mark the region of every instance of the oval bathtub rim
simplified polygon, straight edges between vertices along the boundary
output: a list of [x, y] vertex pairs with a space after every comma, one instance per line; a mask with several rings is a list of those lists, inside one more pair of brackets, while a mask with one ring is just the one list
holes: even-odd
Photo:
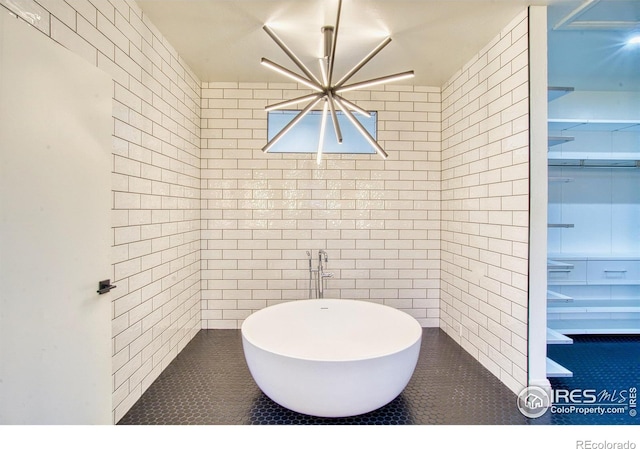
[[[405, 351], [419, 343], [421, 346], [421, 342], [423, 335], [423, 329], [419, 322], [413, 317], [407, 313], [386, 305], [363, 300], [328, 298], [322, 298], [320, 299], [305, 299], [288, 301], [276, 304], [257, 311], [245, 319], [241, 327], [241, 335], [243, 340], [245, 340], [256, 348], [271, 354], [277, 355], [285, 358], [320, 363], [345, 363], [369, 360], [374, 360], [387, 357]], [[415, 339], [412, 339], [410, 343], [406, 344], [387, 352], [375, 354], [374, 356], [356, 357], [345, 359], [335, 359], [304, 356], [296, 356], [279, 351], [265, 348], [246, 335], [244, 331], [245, 324], [254, 315], [268, 308], [281, 306], [300, 301], [324, 301], [322, 300], [343, 301], [348, 301], [361, 303], [365, 303], [389, 309], [395, 313], [405, 314], [408, 319], [407, 321], [413, 323], [417, 326], [418, 331]]]
[[419, 338], [409, 345], [396, 351], [370, 357], [335, 360], [314, 358], [298, 357], [284, 354], [274, 351], [267, 350], [255, 345], [243, 336], [249, 344], [262, 351], [268, 352], [270, 354], [287, 359], [299, 361], [318, 363], [335, 364], [344, 364], [368, 361], [373, 361], [395, 355], [407, 350], [419, 343], [421, 344], [422, 333]]

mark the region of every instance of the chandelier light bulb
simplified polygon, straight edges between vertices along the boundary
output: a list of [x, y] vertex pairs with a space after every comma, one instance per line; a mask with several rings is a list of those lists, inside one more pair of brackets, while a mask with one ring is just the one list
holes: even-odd
[[312, 94], [288, 100], [278, 103], [266, 106], [264, 110], [268, 112], [270, 111], [282, 109], [307, 101], [315, 100], [318, 96], [317, 92], [316, 94]]
[[321, 119], [321, 123], [319, 140], [317, 150], [317, 164], [320, 165], [322, 160], [322, 154], [323, 150], [326, 127], [328, 107], [328, 102], [325, 98]]

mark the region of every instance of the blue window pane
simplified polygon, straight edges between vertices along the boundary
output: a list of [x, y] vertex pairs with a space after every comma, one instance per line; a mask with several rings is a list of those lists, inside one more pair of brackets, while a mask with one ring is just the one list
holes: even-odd
[[[319, 139], [322, 111], [311, 111], [269, 150], [270, 152], [289, 153], [316, 153]], [[336, 112], [343, 138], [343, 143], [338, 145], [330, 115], [328, 113], [324, 142], [323, 153], [362, 154], [372, 154], [376, 152], [372, 147], [341, 111]], [[269, 141], [300, 113], [296, 110], [277, 110], [268, 112], [268, 137]], [[365, 117], [360, 114], [353, 114], [375, 140], [377, 136], [377, 112], [370, 112], [371, 117]]]

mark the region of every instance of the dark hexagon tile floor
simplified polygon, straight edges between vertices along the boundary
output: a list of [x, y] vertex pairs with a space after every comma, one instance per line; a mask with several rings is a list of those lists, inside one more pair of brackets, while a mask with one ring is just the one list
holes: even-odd
[[[261, 392], [251, 377], [244, 358], [240, 330], [202, 330], [195, 337], [149, 388], [118, 424], [141, 425], [153, 424], [164, 425], [248, 425], [252, 424], [319, 425], [458, 424], [474, 425], [519, 424], [543, 424], [556, 423], [549, 413], [536, 420], [528, 420], [516, 409], [516, 395], [483, 367], [440, 329], [424, 329], [420, 355], [415, 372], [406, 389], [394, 400], [382, 408], [366, 414], [345, 418], [321, 418], [296, 413], [278, 405]], [[556, 420], [558, 424], [574, 424], [565, 420]]]
[[[549, 345], [548, 356], [574, 373], [573, 377], [551, 379], [552, 389], [577, 390], [589, 389], [594, 390], [599, 402], [601, 392], [607, 391], [611, 396], [613, 403], [621, 401], [623, 397], [628, 398], [630, 388], [640, 389], [640, 335], [581, 335], [572, 337], [574, 341], [572, 345]], [[568, 414], [556, 413], [550, 416], [550, 424], [571, 424], [582, 425], [605, 424], [623, 424], [640, 425], [640, 416], [631, 416], [626, 409], [624, 413], [601, 416], [597, 414], [581, 414], [576, 412]], [[629, 403], [626, 399], [622, 403]]]

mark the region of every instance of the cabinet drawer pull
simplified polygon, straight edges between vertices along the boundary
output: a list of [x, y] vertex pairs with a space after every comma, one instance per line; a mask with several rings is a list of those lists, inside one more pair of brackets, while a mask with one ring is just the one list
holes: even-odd
[[572, 271], [573, 270], [567, 269], [549, 269], [549, 272], [564, 273], [568, 273]]
[[602, 270], [606, 273], [625, 273], [628, 271], [626, 270]]

